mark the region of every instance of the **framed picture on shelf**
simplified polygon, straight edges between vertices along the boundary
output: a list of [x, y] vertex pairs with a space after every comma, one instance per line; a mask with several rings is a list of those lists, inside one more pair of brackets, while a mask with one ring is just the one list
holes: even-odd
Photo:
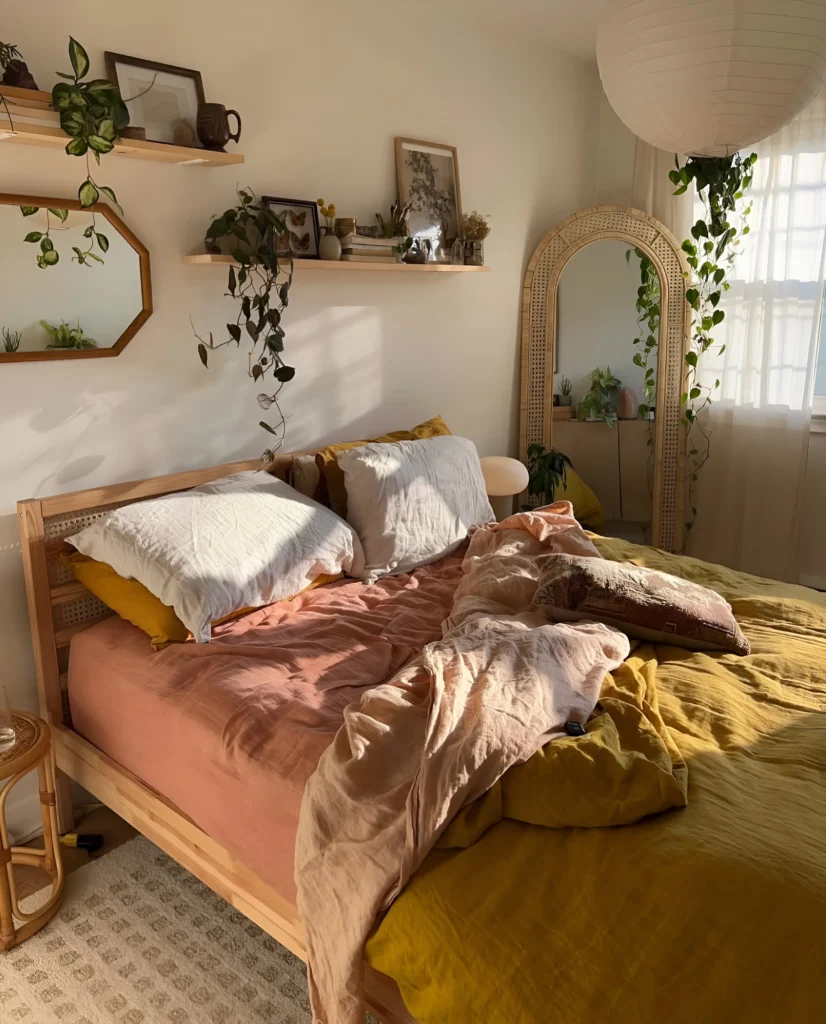
[[408, 222], [411, 235], [429, 238], [438, 245], [437, 253], [449, 253], [453, 241], [457, 237], [462, 213], [457, 151], [455, 147], [398, 137], [395, 141], [397, 171], [400, 202], [404, 205], [410, 203], [412, 207]]
[[319, 227], [317, 203], [313, 201], [296, 200], [266, 196], [262, 196], [262, 202], [275, 213], [285, 219], [287, 230], [284, 235], [279, 236], [277, 250], [286, 254], [291, 253], [294, 259], [319, 259]]
[[108, 79], [117, 85], [130, 113], [130, 125], [146, 129], [146, 138], [150, 141], [202, 148], [196, 133], [198, 106], [206, 101], [201, 72], [106, 51], [104, 55]]

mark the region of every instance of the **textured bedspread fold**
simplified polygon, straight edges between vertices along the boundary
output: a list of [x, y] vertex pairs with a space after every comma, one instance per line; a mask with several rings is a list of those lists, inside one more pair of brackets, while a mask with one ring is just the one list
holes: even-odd
[[[297, 904], [306, 930], [311, 998], [315, 1020], [324, 1024], [356, 1024], [362, 1013], [362, 948], [379, 914], [388, 907], [455, 817], [494, 788], [506, 772], [564, 734], [564, 724], [571, 719], [584, 723], [593, 712], [605, 679], [629, 654], [629, 642], [623, 634], [597, 623], [551, 625], [531, 608], [543, 557], [555, 552], [600, 557], [573, 517], [566, 501], [543, 510], [519, 514], [474, 531], [463, 566], [464, 574], [441, 640], [426, 646], [420, 657], [346, 710], [344, 724], [307, 785], [302, 806], [296, 853]], [[672, 789], [670, 807], [681, 801]]]

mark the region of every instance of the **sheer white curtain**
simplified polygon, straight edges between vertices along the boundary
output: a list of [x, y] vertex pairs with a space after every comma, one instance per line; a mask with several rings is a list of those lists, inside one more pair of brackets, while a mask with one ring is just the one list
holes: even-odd
[[[722, 301], [727, 318], [715, 333], [716, 347], [702, 358], [702, 377], [707, 384], [720, 379], [716, 400], [704, 419], [706, 429], [711, 431], [711, 455], [699, 477], [696, 494], [697, 519], [687, 546], [688, 553], [760, 575], [797, 582], [799, 578], [799, 511], [807, 458], [814, 371], [821, 320], [826, 260], [826, 95], [819, 96], [794, 122], [755, 148], [759, 157], [750, 194], [753, 201], [749, 235], [744, 238], [730, 289]], [[670, 206], [660, 197], [660, 216], [680, 238], [686, 237], [686, 206]], [[657, 158], [656, 176], [668, 171], [663, 158], [638, 153], [639, 174]], [[644, 190], [645, 177], [635, 178], [635, 192]]]

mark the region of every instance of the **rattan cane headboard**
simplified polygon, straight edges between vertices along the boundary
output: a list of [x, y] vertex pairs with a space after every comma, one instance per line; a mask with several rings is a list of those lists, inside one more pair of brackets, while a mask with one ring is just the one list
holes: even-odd
[[685, 299], [685, 257], [672, 233], [659, 221], [641, 211], [621, 206], [597, 206], [578, 212], [562, 222], [542, 239], [532, 256], [525, 275], [522, 308], [522, 350], [520, 428], [520, 456], [526, 458], [528, 445], [539, 442], [548, 448], [553, 447], [553, 361], [557, 319], [557, 289], [560, 276], [568, 260], [585, 245], [604, 238], [622, 239], [645, 252], [656, 268], [661, 282], [661, 326], [657, 379], [652, 533], [654, 545], [674, 552], [683, 549], [685, 481], [685, 435], [681, 402], [686, 376], [685, 357], [689, 344], [690, 310]]
[[[65, 695], [65, 685], [69, 643], [75, 634], [113, 613], [81, 584], [61, 564], [60, 553], [71, 550], [64, 539], [115, 508], [152, 497], [187, 489], [234, 472], [261, 468], [261, 460], [251, 460], [50, 497], [18, 502], [21, 542], [41, 712], [50, 724], [69, 724], [69, 711]], [[292, 454], [279, 454], [268, 470], [284, 478], [290, 464]]]

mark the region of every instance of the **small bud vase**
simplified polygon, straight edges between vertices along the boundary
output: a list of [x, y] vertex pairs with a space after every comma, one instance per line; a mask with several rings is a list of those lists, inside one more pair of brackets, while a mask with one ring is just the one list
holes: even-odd
[[340, 240], [333, 232], [328, 232], [321, 236], [319, 243], [319, 255], [322, 260], [335, 261], [340, 261], [342, 254], [342, 248]]

